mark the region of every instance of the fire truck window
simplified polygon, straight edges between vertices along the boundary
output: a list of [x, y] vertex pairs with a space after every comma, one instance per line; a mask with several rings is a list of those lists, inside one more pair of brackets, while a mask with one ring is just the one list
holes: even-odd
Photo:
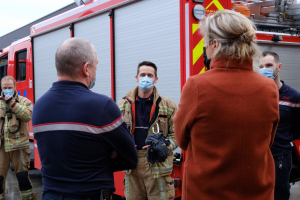
[[17, 82], [26, 80], [26, 62], [27, 50], [21, 52], [18, 52], [16, 55], [16, 80]]
[[[7, 75], [7, 70], [8, 56], [3, 56], [5, 57], [1, 57], [0, 60], [0, 80], [5, 76]], [[0, 92], [2, 91], [1, 86], [0, 84]]]

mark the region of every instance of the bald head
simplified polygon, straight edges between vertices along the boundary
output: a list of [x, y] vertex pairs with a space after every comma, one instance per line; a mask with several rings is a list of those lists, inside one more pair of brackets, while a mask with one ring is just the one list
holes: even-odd
[[77, 78], [79, 74], [80, 70], [84, 64], [89, 63], [90, 66], [93, 66], [96, 55], [96, 52], [94, 47], [90, 41], [84, 39], [78, 38], [71, 38], [67, 40], [57, 49], [55, 56], [55, 62], [58, 76], [68, 76], [72, 78]]

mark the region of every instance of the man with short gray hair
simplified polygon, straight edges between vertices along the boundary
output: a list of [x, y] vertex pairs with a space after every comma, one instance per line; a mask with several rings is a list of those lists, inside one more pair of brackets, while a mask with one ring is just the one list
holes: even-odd
[[96, 51], [94, 47], [89, 41], [78, 38], [72, 38], [65, 41], [58, 49], [55, 56], [58, 81], [53, 83], [53, 85], [36, 103], [34, 107], [32, 120], [34, 136], [37, 141], [38, 149], [41, 160], [43, 179], [43, 200], [70, 199], [68, 200], [89, 199], [112, 199], [112, 194], [115, 190], [113, 172], [135, 168], [137, 164], [137, 153], [133, 138], [128, 131], [122, 115], [118, 107], [114, 101], [106, 96], [89, 91], [95, 84], [97, 75], [97, 68], [98, 60]]

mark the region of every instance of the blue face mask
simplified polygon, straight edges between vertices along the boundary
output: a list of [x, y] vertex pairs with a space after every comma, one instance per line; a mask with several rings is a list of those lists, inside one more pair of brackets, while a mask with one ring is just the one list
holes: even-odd
[[153, 86], [154, 79], [150, 78], [147, 76], [139, 78], [139, 87], [145, 92], [149, 91]]
[[97, 72], [96, 71], [95, 78], [94, 82], [91, 83], [90, 89], [92, 89], [95, 85], [96, 81], [98, 74], [97, 76]]
[[263, 68], [260, 70], [260, 74], [268, 78], [275, 79], [274, 75], [273, 74], [273, 69], [267, 68]]
[[[91, 82], [90, 88], [88, 89], [92, 89], [95, 85], [96, 81], [98, 74], [97, 76], [97, 72], [95, 69], [96, 72], [95, 76], [95, 80], [93, 81], [89, 78]], [[94, 69], [93, 66], [92, 68]]]
[[4, 96], [9, 95], [13, 96], [13, 91], [10, 89], [5, 89], [7, 90], [3, 90], [3, 92]]

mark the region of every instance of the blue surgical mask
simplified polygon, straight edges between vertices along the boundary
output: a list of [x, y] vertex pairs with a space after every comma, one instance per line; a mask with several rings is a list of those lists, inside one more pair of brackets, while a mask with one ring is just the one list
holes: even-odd
[[268, 78], [275, 79], [274, 75], [273, 74], [273, 69], [267, 68], [263, 68], [260, 70], [260, 74]]
[[96, 69], [93, 67], [92, 67], [96, 72], [94, 81], [91, 80], [91, 78], [89, 78], [91, 82], [90, 88], [88, 89], [92, 89], [95, 85], [97, 77], [98, 76], [97, 73]]
[[90, 78], [91, 82], [91, 84], [89, 89], [92, 89], [95, 85], [97, 78], [98, 74], [97, 76], [97, 71], [95, 75], [95, 80], [93, 82]]
[[4, 96], [9, 95], [13, 96], [13, 91], [10, 89], [5, 89], [7, 90], [3, 90], [3, 92]]
[[154, 79], [150, 78], [147, 76], [139, 78], [139, 87], [145, 92], [149, 91], [153, 86]]

